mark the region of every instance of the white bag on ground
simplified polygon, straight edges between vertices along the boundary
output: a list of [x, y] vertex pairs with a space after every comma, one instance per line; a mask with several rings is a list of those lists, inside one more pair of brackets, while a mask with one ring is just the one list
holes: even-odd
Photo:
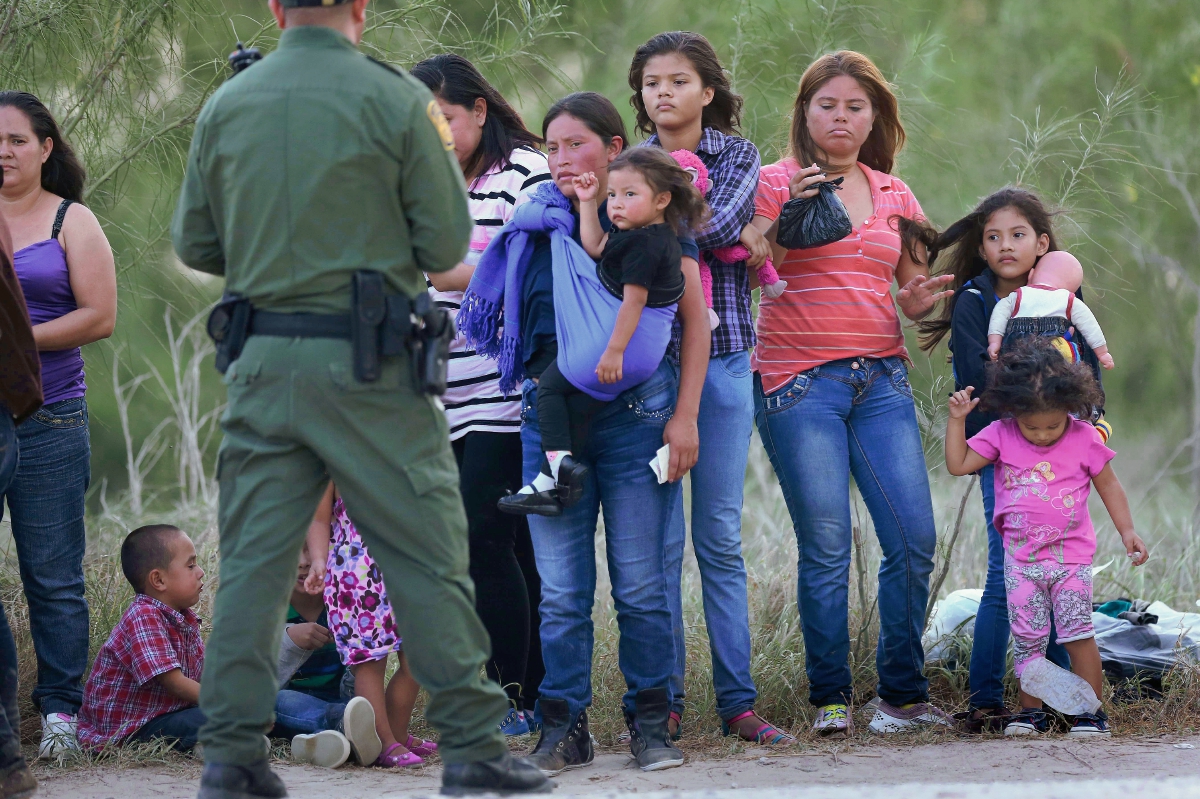
[[1022, 690], [1029, 695], [1039, 698], [1056, 710], [1068, 715], [1093, 714], [1100, 708], [1101, 702], [1088, 682], [1080, 677], [1054, 664], [1043, 657], [1029, 662], [1024, 668], [1020, 681]]

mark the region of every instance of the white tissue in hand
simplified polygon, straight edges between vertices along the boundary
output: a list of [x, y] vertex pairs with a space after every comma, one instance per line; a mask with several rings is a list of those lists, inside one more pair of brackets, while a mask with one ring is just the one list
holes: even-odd
[[1101, 702], [1088, 682], [1076, 675], [1054, 664], [1046, 658], [1042, 657], [1027, 663], [1020, 679], [1021, 689], [1026, 693], [1042, 700], [1053, 708], [1067, 715], [1093, 714], [1101, 707]]
[[667, 482], [669, 474], [670, 458], [669, 443], [657, 450], [655, 458], [648, 464], [655, 474], [659, 484]]

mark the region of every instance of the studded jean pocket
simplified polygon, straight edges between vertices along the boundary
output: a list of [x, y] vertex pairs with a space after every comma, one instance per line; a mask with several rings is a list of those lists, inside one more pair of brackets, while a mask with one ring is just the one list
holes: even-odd
[[83, 399], [71, 399], [53, 403], [48, 406], [44, 406], [34, 413], [32, 420], [48, 428], [62, 430], [82, 428], [87, 426], [88, 420], [86, 405]]
[[816, 377], [811, 371], [798, 373], [791, 383], [762, 398], [762, 405], [765, 413], [772, 414], [784, 411], [789, 409], [801, 401], [811, 389]]
[[890, 379], [892, 387], [900, 394], [911, 400], [914, 396], [912, 386], [907, 375], [907, 369], [902, 362], [897, 360], [895, 366], [891, 368]]

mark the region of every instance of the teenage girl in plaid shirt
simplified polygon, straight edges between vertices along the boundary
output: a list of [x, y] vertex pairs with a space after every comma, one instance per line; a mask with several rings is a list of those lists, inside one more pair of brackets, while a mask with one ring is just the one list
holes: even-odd
[[[750, 674], [750, 651], [745, 568], [741, 552], [741, 520], [743, 485], [753, 422], [753, 391], [749, 353], [754, 344], [749, 271], [763, 264], [771, 249], [760, 232], [751, 226], [761, 158], [754, 144], [737, 135], [743, 99], [733, 91], [711, 44], [703, 36], [688, 31], [657, 34], [636, 51], [628, 77], [639, 130], [650, 136], [644, 145], [694, 152], [707, 167], [712, 187], [707, 198], [713, 216], [696, 239], [713, 277], [713, 309], [721, 322], [712, 332], [712, 349], [697, 422], [701, 441], [699, 460], [691, 472], [692, 538], [702, 580], [706, 621], [711, 642], [717, 707], [725, 732], [764, 744], [791, 743], [795, 740], [754, 713], [757, 691]], [[677, 734], [683, 709], [685, 649], [680, 591], [682, 560], [686, 533], [682, 503], [678, 504], [667, 529], [666, 567], [676, 644], [676, 665], [672, 682], [673, 703], [670, 727]], [[712, 250], [741, 244], [752, 252], [747, 263], [726, 264], [713, 257]]]

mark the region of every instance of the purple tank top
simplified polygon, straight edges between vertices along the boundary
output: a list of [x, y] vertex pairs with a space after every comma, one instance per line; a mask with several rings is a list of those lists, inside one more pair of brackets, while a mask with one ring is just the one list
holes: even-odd
[[[64, 216], [70, 201], [64, 200], [58, 210], [50, 238], [25, 247], [14, 254], [14, 266], [27, 304], [31, 322], [35, 325], [51, 321], [77, 309], [76, 299], [71, 288], [65, 253], [58, 239]], [[84, 366], [80, 348], [39, 352], [45, 406], [62, 400], [82, 398], [85, 394]]]

